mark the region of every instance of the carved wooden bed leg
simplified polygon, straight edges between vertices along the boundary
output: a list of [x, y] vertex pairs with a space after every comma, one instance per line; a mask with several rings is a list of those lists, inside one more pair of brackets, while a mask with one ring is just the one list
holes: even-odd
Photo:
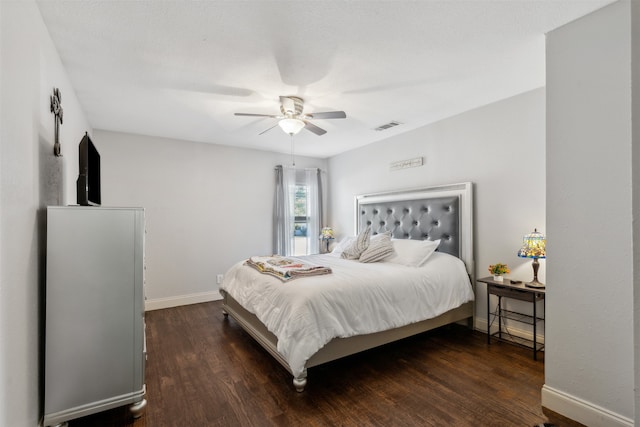
[[294, 377], [293, 380], [293, 384], [297, 392], [303, 392], [305, 387], [307, 383], [307, 379], [306, 377], [307, 375], [306, 370], [298, 377]]

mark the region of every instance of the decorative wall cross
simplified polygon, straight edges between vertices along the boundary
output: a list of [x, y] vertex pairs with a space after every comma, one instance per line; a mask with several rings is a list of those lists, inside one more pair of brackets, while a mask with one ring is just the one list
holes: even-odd
[[53, 88], [53, 94], [50, 98], [51, 104], [50, 103], [51, 112], [54, 114], [55, 126], [54, 155], [59, 157], [61, 154], [61, 148], [59, 140], [59, 127], [63, 122], [63, 109], [61, 106], [61, 96], [60, 92], [58, 88]]

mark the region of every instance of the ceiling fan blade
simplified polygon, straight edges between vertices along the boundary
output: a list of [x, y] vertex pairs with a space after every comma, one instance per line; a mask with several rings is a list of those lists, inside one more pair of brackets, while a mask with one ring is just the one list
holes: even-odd
[[330, 112], [326, 112], [312, 113], [307, 114], [308, 118], [319, 119], [331, 119], [346, 118], [346, 113], [343, 111], [334, 111]]
[[304, 121], [305, 125], [305, 129], [306, 129], [314, 133], [319, 136], [324, 135], [327, 131], [307, 121]]
[[259, 133], [258, 135], [261, 135], [276, 127], [277, 125], [278, 127], [278, 123], [276, 123], [276, 124], [265, 130]]
[[234, 113], [234, 115], [239, 116], [245, 116], [260, 117], [264, 117], [277, 118], [281, 116], [273, 115], [262, 114], [244, 113]]

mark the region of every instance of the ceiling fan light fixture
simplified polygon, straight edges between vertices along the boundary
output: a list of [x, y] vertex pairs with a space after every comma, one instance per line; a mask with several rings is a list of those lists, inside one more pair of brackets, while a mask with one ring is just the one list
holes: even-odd
[[305, 127], [305, 123], [300, 119], [288, 118], [279, 120], [278, 124], [285, 133], [292, 135], [294, 135], [298, 133]]

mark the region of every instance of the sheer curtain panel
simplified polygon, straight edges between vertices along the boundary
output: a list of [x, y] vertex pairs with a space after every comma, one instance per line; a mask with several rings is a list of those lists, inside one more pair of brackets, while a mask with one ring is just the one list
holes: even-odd
[[305, 169], [304, 174], [304, 183], [307, 188], [307, 254], [315, 254], [320, 252], [320, 244], [319, 237], [322, 226], [322, 186], [321, 171], [317, 168]]
[[274, 253], [286, 256], [320, 253], [320, 246], [319, 237], [323, 222], [323, 206], [322, 173], [320, 169], [316, 168], [297, 170], [293, 167], [278, 165], [275, 170], [276, 180], [276, 185], [274, 201], [273, 230], [274, 230], [273, 245]]
[[273, 241], [273, 253], [285, 256], [292, 255], [294, 246], [294, 194], [296, 182], [296, 177], [295, 168], [286, 166], [278, 165], [275, 169], [276, 185], [274, 201], [273, 230], [274, 230]]

